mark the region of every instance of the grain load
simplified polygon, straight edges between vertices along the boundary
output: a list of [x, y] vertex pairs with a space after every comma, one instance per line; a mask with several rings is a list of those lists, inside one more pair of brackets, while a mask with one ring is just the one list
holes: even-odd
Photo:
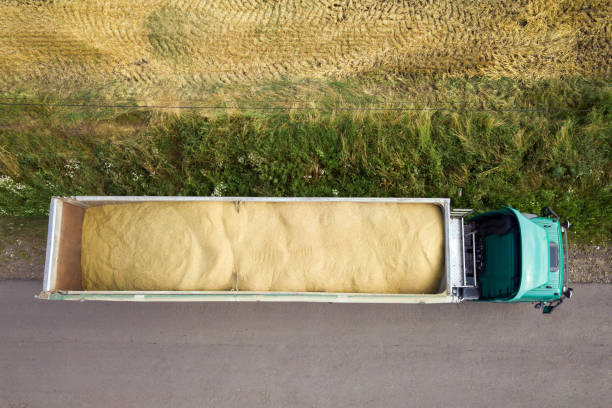
[[323, 292], [432, 294], [439, 292], [444, 269], [444, 224], [441, 209], [434, 204], [392, 203], [311, 202], [290, 203], [242, 202], [239, 209], [233, 202], [157, 203], [107, 205], [89, 208], [85, 212], [82, 235], [83, 290], [143, 290], [220, 291], [229, 290], [275, 292]]

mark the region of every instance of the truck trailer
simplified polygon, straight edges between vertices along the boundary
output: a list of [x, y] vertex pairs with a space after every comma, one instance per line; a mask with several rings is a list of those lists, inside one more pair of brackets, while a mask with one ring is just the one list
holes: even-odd
[[569, 286], [566, 261], [568, 221], [564, 222], [548, 207], [538, 216], [507, 207], [479, 214], [467, 209], [452, 209], [448, 198], [329, 198], [91, 196], [51, 198], [43, 289], [37, 298], [54, 300], [143, 301], [275, 301], [367, 303], [456, 303], [466, 301], [489, 302], [531, 302], [546, 314], [574, 294]]

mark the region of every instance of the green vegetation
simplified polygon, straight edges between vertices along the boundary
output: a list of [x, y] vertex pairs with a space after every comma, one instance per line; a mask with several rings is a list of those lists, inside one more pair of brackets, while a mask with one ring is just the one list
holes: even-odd
[[[456, 87], [452, 106], [468, 110], [360, 111], [333, 110], [299, 110], [216, 114], [187, 112], [181, 115], [125, 109], [76, 110], [72, 108], [0, 106], [0, 210], [6, 215], [45, 215], [51, 195], [146, 195], [365, 196], [452, 197], [454, 207], [489, 209], [508, 204], [525, 212], [536, 212], [550, 204], [561, 216], [570, 218], [580, 239], [609, 241], [612, 236], [612, 87], [609, 80], [572, 79], [540, 81], [527, 84], [512, 80], [442, 79], [434, 84], [426, 101], [416, 107], [432, 107]], [[338, 83], [338, 101], [342, 99], [342, 83]], [[497, 110], [472, 110], [477, 107]]]

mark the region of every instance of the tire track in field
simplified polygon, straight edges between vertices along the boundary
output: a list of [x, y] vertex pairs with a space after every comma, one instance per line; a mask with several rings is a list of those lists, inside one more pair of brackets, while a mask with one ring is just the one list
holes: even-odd
[[416, 73], [532, 77], [550, 77], [565, 75], [609, 75], [611, 71], [612, 2], [608, 0], [438, 0], [134, 0], [130, 2], [119, 0], [56, 0], [52, 2], [5, 2], [0, 6], [0, 86], [35, 81], [49, 83], [68, 81], [112, 82], [155, 92], [163, 88], [177, 87], [198, 89], [208, 83], [255, 82], [281, 78], [317, 78], [350, 76], [379, 69], [406, 74]]

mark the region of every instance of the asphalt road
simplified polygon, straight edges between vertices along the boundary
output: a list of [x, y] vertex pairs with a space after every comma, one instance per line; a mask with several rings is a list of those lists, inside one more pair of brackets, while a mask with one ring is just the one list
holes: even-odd
[[576, 297], [549, 316], [543, 316], [528, 304], [380, 305], [257, 303], [115, 303], [38, 301], [32, 296], [40, 290], [40, 282], [0, 281], [0, 406], [17, 407], [218, 407], [231, 406], [250, 407], [423, 407], [428, 406], [479, 407], [502, 406], [549, 407], [609, 407], [612, 400], [612, 285], [575, 285]]

